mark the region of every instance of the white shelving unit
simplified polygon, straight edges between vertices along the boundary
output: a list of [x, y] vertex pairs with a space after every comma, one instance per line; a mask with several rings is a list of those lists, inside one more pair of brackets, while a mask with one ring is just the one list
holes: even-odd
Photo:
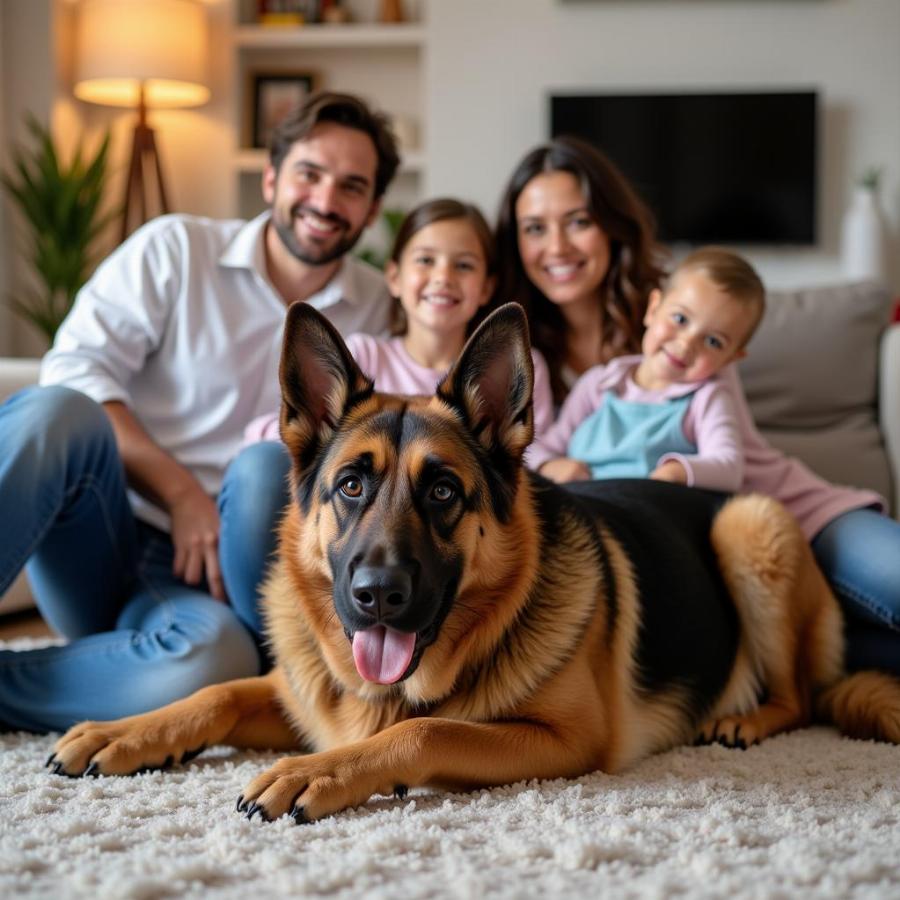
[[425, 33], [420, 24], [359, 24], [350, 23], [341, 25], [313, 24], [299, 27], [246, 25], [236, 27], [234, 43], [238, 48], [272, 49], [326, 48], [397, 48], [402, 47], [417, 48], [423, 46]]
[[[424, 143], [427, 138], [422, 81], [427, 40], [425, 25], [419, 21], [397, 24], [382, 24], [372, 21], [377, 15], [377, 2], [359, 0], [351, 5], [358, 21], [338, 25], [266, 26], [255, 24], [255, 4], [246, 0], [232, 0], [233, 18], [229, 50], [233, 72], [233, 126], [236, 139], [230, 165], [237, 184], [235, 215], [250, 218], [263, 208], [258, 181], [267, 160], [267, 151], [251, 146], [250, 132], [253, 75], [264, 74], [311, 74], [316, 90], [336, 90], [358, 94], [396, 119], [400, 135], [409, 134], [408, 146], [401, 145], [402, 165], [384, 200], [384, 207], [407, 209], [420, 200], [426, 165]], [[426, 4], [407, 3], [418, 13]]]

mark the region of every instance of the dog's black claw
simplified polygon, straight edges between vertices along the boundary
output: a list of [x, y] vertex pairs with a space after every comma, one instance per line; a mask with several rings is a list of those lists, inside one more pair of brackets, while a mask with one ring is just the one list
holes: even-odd
[[269, 821], [268, 817], [263, 806], [256, 802], [252, 802], [246, 811], [246, 819], [251, 820], [256, 813], [260, 813], [260, 818], [264, 821]]
[[206, 750], [206, 744], [201, 744], [200, 746], [192, 750], [185, 751], [180, 760], [181, 765], [182, 764], [189, 762]]
[[91, 777], [95, 778], [100, 775], [99, 766], [96, 762], [91, 762], [82, 774], [82, 777]]
[[401, 784], [397, 784], [394, 788], [394, 794], [397, 798], [401, 800], [405, 799], [408, 793], [408, 786]]
[[243, 794], [240, 794], [237, 800], [236, 807], [236, 811], [239, 813], [245, 812], [249, 804], [245, 800]]
[[167, 769], [171, 767], [174, 763], [174, 759], [173, 755], [169, 754], [164, 761], [161, 766], [162, 769]]
[[52, 768], [52, 774], [59, 775], [68, 775], [63, 770], [63, 762], [55, 762]]
[[56, 761], [56, 755], [54, 751], [48, 758], [44, 765], [45, 768], [51, 767], [49, 766]]
[[288, 815], [295, 821], [295, 824], [309, 824], [310, 820], [306, 816], [304, 807], [300, 806], [295, 806]]
[[746, 751], [748, 746], [743, 739], [738, 739], [735, 744], [735, 748]]

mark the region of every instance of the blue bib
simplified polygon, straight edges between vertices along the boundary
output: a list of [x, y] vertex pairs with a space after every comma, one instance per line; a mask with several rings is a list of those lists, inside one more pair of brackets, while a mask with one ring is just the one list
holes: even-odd
[[568, 456], [585, 462], [590, 468], [594, 479], [647, 477], [656, 467], [659, 459], [666, 453], [694, 454], [697, 448], [684, 437], [683, 421], [692, 398], [691, 394], [657, 403], [647, 403], [623, 400], [610, 392], [605, 395], [601, 407], [580, 424], [569, 441]]

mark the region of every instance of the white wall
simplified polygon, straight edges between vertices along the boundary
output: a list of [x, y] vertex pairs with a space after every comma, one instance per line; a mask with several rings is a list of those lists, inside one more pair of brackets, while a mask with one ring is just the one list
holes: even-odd
[[429, 46], [427, 58], [428, 138], [429, 159], [426, 192], [459, 194], [478, 202], [493, 217], [505, 179], [527, 149], [547, 138], [547, 95], [555, 90], [774, 88], [785, 86], [813, 86], [821, 92], [820, 240], [818, 249], [746, 250], [772, 286], [821, 282], [840, 277], [839, 252], [840, 218], [850, 198], [854, 178], [868, 165], [885, 166], [881, 199], [890, 227], [891, 284], [900, 287], [900, 0], [742, 0], [432, 0], [429, 6]]

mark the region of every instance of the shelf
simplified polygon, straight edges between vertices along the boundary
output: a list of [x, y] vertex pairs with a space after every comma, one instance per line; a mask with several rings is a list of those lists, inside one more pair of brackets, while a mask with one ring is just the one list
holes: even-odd
[[[251, 174], [262, 172], [268, 160], [268, 151], [264, 149], [241, 149], [234, 154], [233, 165], [237, 172]], [[401, 152], [402, 159], [399, 174], [418, 174], [424, 169], [424, 157], [421, 151]]]
[[425, 32], [420, 24], [351, 24], [338, 25], [316, 24], [300, 26], [276, 26], [242, 25], [236, 28], [234, 38], [236, 47], [244, 49], [351, 48], [415, 48], [423, 45]]

